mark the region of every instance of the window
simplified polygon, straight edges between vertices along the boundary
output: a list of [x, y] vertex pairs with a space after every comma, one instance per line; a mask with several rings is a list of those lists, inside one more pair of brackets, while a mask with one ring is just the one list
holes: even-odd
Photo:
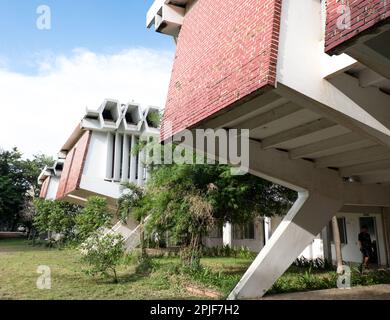
[[[342, 244], [347, 244], [347, 235], [346, 218], [344, 217], [338, 217], [337, 219], [340, 236], [340, 240]], [[329, 231], [331, 241], [333, 242], [333, 233], [332, 222], [329, 223], [329, 227], [330, 233]]]
[[237, 225], [238, 224], [233, 225], [233, 239], [238, 240], [248, 239], [252, 240], [255, 239], [255, 225], [253, 221], [252, 221], [245, 224]]

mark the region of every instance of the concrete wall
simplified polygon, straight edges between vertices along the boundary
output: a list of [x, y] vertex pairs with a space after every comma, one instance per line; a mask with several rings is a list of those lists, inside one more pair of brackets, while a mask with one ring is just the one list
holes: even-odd
[[[345, 0], [341, 2], [338, 0], [327, 0], [327, 12], [326, 39], [325, 50], [329, 53], [336, 53], [349, 42], [354, 40], [367, 30], [390, 18], [390, 2], [382, 0]], [[350, 10], [350, 26], [346, 28], [341, 28], [337, 25], [344, 21], [343, 17], [345, 10]], [[345, 6], [343, 11], [343, 5]]]
[[61, 177], [53, 176], [51, 178], [50, 176], [50, 181], [45, 198], [45, 199], [49, 200], [53, 200], [56, 199], [57, 192], [59, 184], [60, 178]]
[[168, 138], [169, 132], [165, 132], [167, 124], [171, 122], [174, 134], [197, 123], [222, 109], [268, 85], [275, 86], [281, 0], [266, 0], [262, 1], [254, 0], [239, 1], [235, 0], [198, 0], [186, 14], [178, 39], [175, 59], [164, 116], [163, 127], [161, 133], [163, 139]]
[[[336, 216], [341, 217], [345, 217], [346, 221], [347, 231], [347, 244], [342, 245], [342, 253], [344, 261], [360, 263], [362, 261], [362, 257], [361, 253], [359, 249], [358, 239], [358, 235], [360, 231], [359, 218], [362, 217], [374, 217], [376, 221], [376, 226], [378, 239], [379, 253], [379, 265], [387, 265], [386, 257], [384, 237], [383, 230], [382, 218], [380, 214], [370, 214], [348, 213], [340, 213]], [[332, 243], [332, 257], [335, 257], [335, 249]]]

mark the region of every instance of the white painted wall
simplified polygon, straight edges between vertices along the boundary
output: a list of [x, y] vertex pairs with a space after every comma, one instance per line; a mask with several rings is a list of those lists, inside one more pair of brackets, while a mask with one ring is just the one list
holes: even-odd
[[57, 192], [59, 184], [60, 178], [61, 177], [51, 176], [46, 196], [45, 200], [54, 200], [56, 197]]
[[98, 178], [104, 180], [106, 175], [107, 148], [107, 133], [105, 132], [92, 131], [90, 143], [84, 167], [83, 175], [94, 178]]
[[[376, 226], [377, 230], [379, 251], [378, 250], [379, 260], [380, 265], [386, 265], [387, 261], [386, 260], [385, 245], [383, 231], [383, 227], [382, 218], [380, 214], [370, 214], [348, 213], [341, 213], [336, 216], [341, 217], [345, 217], [346, 221], [347, 229], [347, 244], [342, 246], [342, 253], [344, 261], [361, 263], [362, 257], [361, 253], [359, 249], [358, 239], [358, 235], [360, 232], [359, 217], [375, 217], [376, 221]], [[332, 243], [332, 257], [335, 258], [335, 249]]]
[[[335, 117], [334, 110], [338, 111], [337, 117], [339, 122], [344, 122], [348, 125], [353, 118], [365, 125], [360, 127], [366, 130], [366, 126], [371, 127], [378, 131], [374, 135], [387, 140], [386, 136], [390, 135], [390, 130], [348, 97], [324, 78], [330, 74], [339, 71], [355, 62], [355, 60], [345, 54], [331, 57], [324, 52], [323, 27], [321, 23], [321, 0], [315, 0], [305, 1], [286, 0], [282, 1], [282, 11], [277, 70], [277, 83], [283, 85], [328, 107], [328, 109], [321, 108], [321, 112], [326, 113]], [[310, 106], [319, 110], [319, 106]], [[351, 118], [347, 119], [344, 114]]]

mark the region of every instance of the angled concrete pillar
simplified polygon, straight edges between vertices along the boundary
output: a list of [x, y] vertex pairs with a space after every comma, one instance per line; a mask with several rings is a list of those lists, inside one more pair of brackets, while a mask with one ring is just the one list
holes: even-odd
[[228, 222], [226, 222], [223, 226], [223, 244], [224, 246], [228, 246], [231, 248], [232, 248], [233, 240], [233, 231], [232, 224]]
[[123, 138], [122, 157], [122, 170], [121, 181], [123, 182], [127, 182], [129, 179], [129, 175], [130, 155], [130, 137], [126, 134], [124, 134]]
[[137, 163], [137, 156], [133, 154], [133, 149], [137, 143], [137, 139], [135, 135], [132, 135], [131, 138], [131, 146], [130, 165], [130, 182], [134, 183], [138, 182], [136, 181]]
[[326, 223], [330, 220], [334, 213], [339, 211], [343, 204], [341, 200], [329, 198], [316, 193], [310, 193], [303, 191], [299, 193], [298, 199], [274, 233], [269, 241], [261, 251], [230, 295], [228, 299], [240, 299], [262, 297], [273, 284], [289, 267], [292, 263], [313, 239], [319, 234]]

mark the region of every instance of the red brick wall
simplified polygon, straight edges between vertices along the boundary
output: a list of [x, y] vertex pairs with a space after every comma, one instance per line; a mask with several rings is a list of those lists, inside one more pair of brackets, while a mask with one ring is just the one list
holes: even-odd
[[178, 40], [175, 59], [166, 106], [162, 131], [162, 139], [168, 138], [167, 123], [172, 123], [174, 133], [197, 124], [220, 110], [248, 96], [269, 85], [275, 87], [278, 43], [280, 26], [281, 0], [198, 0], [186, 15]]
[[[379, 23], [384, 21], [390, 18], [390, 0], [327, 0], [327, 14], [326, 37], [326, 52], [331, 53], [338, 53], [339, 49], [349, 41], [353, 41], [358, 35]], [[339, 29], [337, 25], [338, 20], [343, 20], [339, 18], [344, 14], [337, 9], [341, 5], [346, 5], [350, 8], [351, 16], [351, 28], [343, 30]]]
[[40, 194], [40, 198], [41, 198], [45, 199], [47, 194], [49, 185], [50, 183], [51, 177], [47, 177], [44, 181], [41, 187]]
[[63, 170], [61, 176], [56, 198], [59, 199], [74, 191], [78, 189], [83, 170], [86, 157], [91, 136], [90, 131], [86, 131], [81, 137], [73, 148], [68, 153], [65, 161]]

